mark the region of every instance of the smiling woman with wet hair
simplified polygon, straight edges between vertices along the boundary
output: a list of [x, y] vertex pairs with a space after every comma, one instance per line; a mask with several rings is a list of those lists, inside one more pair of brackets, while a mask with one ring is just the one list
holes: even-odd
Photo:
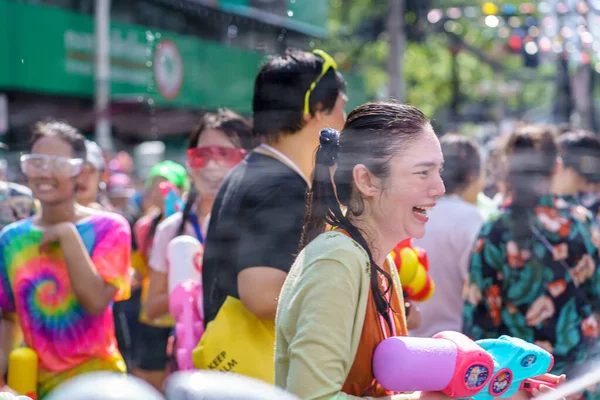
[[[381, 387], [373, 373], [372, 363], [374, 350], [387, 337], [408, 335], [400, 278], [389, 253], [399, 242], [410, 237], [423, 238], [429, 213], [445, 190], [440, 173], [444, 159], [439, 142], [429, 121], [421, 111], [414, 107], [393, 102], [363, 104], [351, 112], [341, 133], [329, 128], [321, 131], [311, 189], [309, 193], [301, 251], [290, 271], [280, 295], [276, 321], [275, 384], [303, 399], [319, 400], [374, 399], [450, 399], [440, 392], [418, 392], [406, 394], [394, 394]], [[549, 381], [557, 382], [559, 377], [545, 376]], [[528, 397], [522, 391], [515, 399]]]
[[[316, 156], [316, 165], [308, 201], [301, 251], [291, 269], [280, 296], [276, 324], [275, 383], [303, 399], [350, 399], [359, 396], [385, 397], [391, 394], [375, 381], [371, 366], [374, 348], [388, 336], [408, 335], [400, 281], [394, 263], [386, 257], [398, 243], [406, 238], [424, 236], [428, 211], [445, 192], [440, 174], [443, 158], [439, 142], [428, 120], [422, 112], [414, 107], [391, 102], [365, 104], [351, 112], [341, 133], [331, 129], [321, 130], [320, 143]], [[327, 226], [333, 227], [333, 231], [325, 232]]]
[[119, 215], [95, 210], [76, 204], [76, 184], [86, 157], [85, 139], [72, 127], [62, 122], [46, 122], [35, 126], [30, 153], [21, 157], [21, 169], [41, 206], [40, 213], [30, 218], [11, 224], [0, 232], [0, 308], [4, 317], [13, 313], [17, 315], [22, 328], [26, 345], [38, 353], [39, 361], [39, 394], [42, 399], [51, 390], [72, 376], [88, 372], [101, 370], [126, 372], [124, 361], [117, 348], [111, 303], [129, 297], [130, 233], [129, 223]]

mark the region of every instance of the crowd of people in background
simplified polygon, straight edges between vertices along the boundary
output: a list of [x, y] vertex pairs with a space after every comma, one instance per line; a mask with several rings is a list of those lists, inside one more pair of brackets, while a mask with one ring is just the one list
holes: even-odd
[[[600, 361], [599, 319], [600, 315], [600, 139], [596, 134], [571, 128], [521, 123], [483, 152], [478, 140], [454, 133], [437, 132], [419, 109], [391, 101], [361, 105], [346, 116], [345, 81], [335, 62], [326, 52], [290, 50], [267, 61], [255, 79], [252, 120], [226, 109], [206, 113], [189, 137], [185, 165], [163, 160], [147, 172], [142, 188], [135, 186], [134, 172], [123, 154], [113, 159], [65, 122], [49, 121], [35, 125], [30, 150], [20, 158], [20, 168], [28, 186], [0, 181], [0, 304], [4, 374], [8, 355], [15, 346], [26, 345], [39, 354], [39, 398], [75, 376], [94, 371], [129, 372], [162, 392], [166, 377], [178, 368], [173, 354], [174, 320], [169, 313], [168, 274], [167, 244], [178, 235], [193, 236], [202, 246], [203, 315], [205, 327], [219, 318], [219, 312], [229, 298], [237, 299], [250, 314], [270, 323], [276, 338], [268, 357], [273, 358], [274, 384], [303, 399], [396, 398], [376, 381], [371, 368], [374, 349], [385, 338], [398, 335], [428, 337], [445, 330], [463, 332], [473, 340], [510, 335], [534, 343], [554, 355], [553, 373], [541, 377], [552, 384], [577, 377]], [[404, 299], [397, 268], [387, 254], [406, 237], [427, 252], [436, 289], [431, 300], [417, 304]], [[184, 206], [174, 212], [165, 205], [165, 183], [181, 196]], [[599, 385], [578, 394], [575, 398], [600, 399]], [[442, 393], [422, 393], [421, 398], [447, 398]]]

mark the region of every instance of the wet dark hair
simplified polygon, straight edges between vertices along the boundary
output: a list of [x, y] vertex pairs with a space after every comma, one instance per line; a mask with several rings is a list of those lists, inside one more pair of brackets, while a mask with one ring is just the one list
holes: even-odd
[[[249, 120], [229, 109], [223, 108], [214, 113], [205, 113], [198, 125], [191, 134], [188, 143], [188, 149], [196, 148], [203, 132], [209, 129], [221, 130], [231, 141], [237, 147], [250, 151], [255, 147], [256, 143], [252, 134], [252, 126]], [[185, 225], [189, 218], [194, 204], [197, 198], [197, 192], [193, 185], [188, 195], [184, 209], [182, 213], [182, 220], [176, 232], [176, 236], [182, 235], [185, 229]]]
[[500, 136], [489, 140], [484, 147], [487, 151], [485, 159], [486, 179], [486, 187], [485, 191], [487, 196], [494, 197], [498, 192], [499, 186], [497, 185], [506, 183], [507, 169], [505, 159], [506, 141], [506, 137]]
[[46, 120], [35, 124], [32, 130], [32, 135], [30, 143], [30, 150], [36, 142], [45, 137], [55, 137], [64, 141], [70, 145], [72, 149], [72, 154], [73, 158], [87, 159], [87, 155], [85, 143], [85, 139], [76, 128], [64, 122], [53, 120]]
[[596, 183], [600, 183], [600, 138], [591, 132], [583, 130], [570, 130], [558, 137], [557, 142], [559, 153], [563, 161], [564, 167], [572, 169], [589, 182]]
[[481, 162], [480, 147], [473, 139], [457, 134], [446, 134], [440, 140], [442, 151], [444, 158], [444, 168], [441, 174], [446, 190], [447, 195], [459, 192], [469, 185], [475, 179], [479, 178], [481, 171]]
[[[514, 225], [514, 235], [517, 243], [521, 243], [531, 237], [532, 233], [529, 219], [531, 210], [538, 205], [540, 198], [544, 195], [550, 193], [550, 180], [555, 169], [558, 152], [553, 131], [543, 126], [530, 125], [520, 127], [511, 135], [506, 144], [506, 150], [508, 174], [507, 179], [508, 189], [512, 197], [512, 201], [510, 206], [512, 218]], [[536, 184], [545, 181], [548, 185], [548, 192], [544, 193], [539, 190]]]
[[[301, 250], [317, 236], [325, 231], [326, 224], [347, 231], [351, 237], [363, 247], [367, 253], [371, 264], [371, 286], [378, 313], [392, 326], [387, 312], [390, 306], [380, 288], [378, 281], [378, 273], [382, 274], [387, 281], [387, 289], [391, 288], [391, 276], [382, 269], [375, 261], [363, 235], [344, 214], [340, 205], [345, 206], [349, 215], [358, 216], [364, 211], [364, 203], [355, 187], [353, 179], [353, 170], [356, 165], [363, 164], [376, 176], [383, 179], [389, 176], [391, 158], [418, 138], [425, 128], [431, 129], [429, 121], [421, 111], [414, 107], [394, 102], [365, 103], [350, 113], [341, 134], [330, 128], [321, 131], [319, 147], [316, 154], [316, 163], [311, 187], [307, 200], [307, 208], [300, 248]], [[335, 163], [337, 167], [332, 181], [330, 169]]]
[[189, 136], [188, 149], [197, 147], [201, 134], [208, 129], [213, 129], [221, 131], [230, 139], [235, 146], [246, 150], [250, 150], [254, 148], [256, 144], [252, 135], [252, 127], [251, 123], [248, 119], [229, 109], [225, 108], [221, 108], [216, 112], [208, 112], [203, 115], [199, 123]]
[[[255, 82], [253, 100], [253, 132], [257, 139], [264, 139], [269, 142], [275, 142], [281, 136], [299, 131], [304, 125], [304, 113], [305, 95], [310, 86], [321, 73], [324, 62], [323, 58], [313, 53], [289, 48], [283, 55], [277, 55], [269, 59], [257, 75]], [[319, 81], [310, 96], [309, 105], [311, 115], [318, 111], [324, 111], [330, 113], [333, 109], [339, 94], [345, 92], [345, 82], [340, 73], [330, 68]]]

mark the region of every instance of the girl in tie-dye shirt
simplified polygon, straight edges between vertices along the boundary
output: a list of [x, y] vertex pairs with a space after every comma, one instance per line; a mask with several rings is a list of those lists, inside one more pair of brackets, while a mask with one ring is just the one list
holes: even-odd
[[131, 233], [128, 222], [119, 215], [78, 206], [75, 202], [76, 180], [85, 158], [85, 147], [83, 139], [74, 128], [62, 123], [46, 123], [36, 126], [31, 153], [22, 157], [20, 166], [41, 206], [40, 214], [10, 225], [0, 232], [0, 306], [4, 319], [16, 314], [23, 331], [25, 344], [37, 352], [39, 359], [39, 394], [40, 398], [69, 378], [82, 373], [102, 370], [107, 371], [126, 372], [124, 361], [117, 348], [111, 303], [129, 297], [129, 274]]

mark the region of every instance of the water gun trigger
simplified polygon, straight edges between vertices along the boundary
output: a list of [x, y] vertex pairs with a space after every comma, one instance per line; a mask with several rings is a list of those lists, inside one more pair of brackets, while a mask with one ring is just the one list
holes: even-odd
[[539, 390], [542, 385], [544, 385], [551, 388], [555, 388], [557, 386], [553, 383], [549, 382], [535, 379], [536, 378], [530, 378], [525, 380], [521, 382], [520, 390], [524, 390], [530, 392], [530, 393], [534, 390]]
[[553, 356], [542, 348], [518, 338], [503, 335], [496, 339], [485, 339], [475, 342], [491, 355], [494, 360], [494, 373], [490, 382], [483, 391], [474, 396], [474, 400], [491, 400], [495, 397], [507, 398], [513, 395], [519, 390], [533, 391], [542, 385], [553, 386], [539, 378], [551, 369], [553, 364]]

